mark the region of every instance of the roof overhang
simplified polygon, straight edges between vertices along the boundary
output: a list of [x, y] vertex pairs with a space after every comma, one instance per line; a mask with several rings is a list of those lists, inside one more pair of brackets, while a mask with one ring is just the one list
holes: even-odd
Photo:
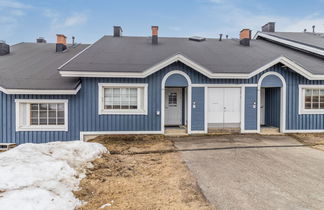
[[55, 90], [37, 89], [10, 89], [4, 88], [0, 86], [0, 91], [8, 95], [16, 94], [31, 95], [76, 95], [81, 88], [81, 84], [79, 84], [76, 89], [72, 90]]
[[257, 32], [254, 37], [256, 40], [259, 36], [260, 37], [276, 42], [286, 45], [288, 45], [298, 49], [306, 51], [317, 54], [323, 56], [324, 56], [324, 50], [319, 49], [311, 46], [299, 43], [289, 40], [285, 39], [270, 35], [262, 33], [263, 32]]
[[177, 54], [157, 64], [142, 72], [104, 72], [82, 71], [73, 71], [59, 70], [60, 74], [64, 77], [100, 77], [123, 78], [144, 78], [152, 74], [173, 63], [179, 61], [192, 68], [209, 78], [216, 79], [248, 79], [273, 66], [279, 63], [281, 63], [308, 79], [311, 80], [324, 80], [324, 75], [315, 75], [308, 71], [300, 65], [295, 62], [284, 56], [281, 56], [274, 60], [255, 70], [248, 74], [236, 73], [213, 73], [204, 67], [200, 65], [180, 54]]

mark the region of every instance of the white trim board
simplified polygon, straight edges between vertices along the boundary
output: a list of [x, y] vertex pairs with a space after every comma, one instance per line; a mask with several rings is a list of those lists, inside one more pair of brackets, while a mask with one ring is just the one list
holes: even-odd
[[81, 88], [81, 84], [79, 84], [75, 90], [45, 90], [47, 89], [41, 90], [23, 89], [8, 89], [1, 87], [0, 86], [0, 91], [8, 95], [16, 94], [33, 95], [76, 95]]
[[154, 135], [163, 134], [163, 132], [161, 131], [81, 131], [80, 134], [80, 140], [83, 141], [84, 141], [84, 136], [87, 135], [133, 135], [150, 134]]
[[279, 57], [259, 68], [247, 74], [239, 73], [213, 73], [204, 67], [200, 65], [180, 54], [176, 54], [176, 55], [164, 60], [148, 69], [143, 72], [110, 72], [76, 71], [59, 71], [62, 77], [94, 77], [131, 78], [144, 78], [152, 74], [173, 63], [179, 61], [194, 69], [209, 78], [220, 79], [248, 79], [273, 66], [278, 63], [281, 63], [310, 80], [324, 80], [324, 75], [317, 75], [313, 74], [295, 62], [284, 56]]
[[261, 37], [277, 42], [294, 47], [300, 49], [320, 55], [324, 56], [324, 50], [319, 49], [314, 47], [309, 46], [305, 44], [302, 44], [292, 41], [282, 38], [277, 37], [262, 33], [263, 32], [257, 32], [257, 35], [256, 33], [255, 38]]

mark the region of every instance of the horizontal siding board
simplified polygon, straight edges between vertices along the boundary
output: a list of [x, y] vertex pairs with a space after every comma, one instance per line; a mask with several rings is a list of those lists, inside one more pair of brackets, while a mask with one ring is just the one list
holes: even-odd
[[[33, 142], [37, 143], [62, 140], [64, 141], [80, 139], [80, 131], [160, 131], [161, 125], [161, 117], [155, 113], [161, 110], [161, 82], [164, 76], [169, 72], [175, 70], [179, 70], [185, 72], [190, 77], [192, 84], [256, 84], [263, 73], [271, 71], [280, 73], [285, 79], [287, 84], [286, 125], [286, 129], [324, 129], [324, 115], [298, 115], [298, 84], [324, 84], [324, 81], [312, 81], [308, 80], [287, 68], [283, 68], [280, 64], [274, 66], [249, 79], [210, 79], [182, 63], [176, 62], [145, 78], [82, 78], [82, 87], [77, 95], [9, 95], [0, 92], [0, 142], [14, 142], [18, 143]], [[53, 131], [49, 132], [43, 131], [31, 132], [15, 132], [15, 98], [29, 99], [69, 99], [69, 130], [66, 132]], [[148, 83], [148, 115], [98, 115], [98, 82], [117, 83]], [[245, 97], [246, 102], [251, 98]], [[246, 92], [249, 88], [253, 87], [247, 87]]]

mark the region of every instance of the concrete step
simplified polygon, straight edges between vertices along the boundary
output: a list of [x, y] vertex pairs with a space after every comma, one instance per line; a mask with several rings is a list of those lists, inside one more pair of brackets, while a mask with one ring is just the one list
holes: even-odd
[[165, 131], [165, 135], [168, 136], [184, 136], [188, 135], [186, 129], [184, 128], [166, 128]]
[[283, 135], [280, 133], [280, 129], [275, 127], [264, 127], [262, 128], [261, 126], [260, 134], [263, 135]]

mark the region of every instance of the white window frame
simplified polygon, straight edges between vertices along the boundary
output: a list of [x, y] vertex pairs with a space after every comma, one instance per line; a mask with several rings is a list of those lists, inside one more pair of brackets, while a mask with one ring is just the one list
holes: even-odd
[[[68, 100], [48, 99], [15, 99], [16, 107], [16, 131], [68, 131]], [[21, 114], [20, 105], [22, 103], [30, 104], [35, 103], [63, 103], [64, 105], [64, 125], [21, 125], [20, 122], [20, 118]], [[31, 108], [27, 108], [27, 117], [29, 121], [30, 116], [29, 109]]]
[[[111, 114], [120, 115], [147, 115], [148, 111], [148, 84], [144, 83], [98, 83], [99, 90], [98, 93], [98, 107], [99, 115]], [[114, 109], [109, 110], [104, 108], [104, 89], [107, 88], [142, 88], [144, 89], [143, 94], [144, 94], [142, 104], [143, 102], [143, 107], [141, 110], [138, 106], [138, 109], [130, 109], [124, 110], [120, 109], [112, 110]], [[141, 98], [142, 96], [138, 94], [138, 100], [139, 104], [141, 102]]]
[[299, 85], [299, 114], [324, 114], [324, 109], [305, 109], [305, 89], [323, 89], [324, 91], [324, 85]]

